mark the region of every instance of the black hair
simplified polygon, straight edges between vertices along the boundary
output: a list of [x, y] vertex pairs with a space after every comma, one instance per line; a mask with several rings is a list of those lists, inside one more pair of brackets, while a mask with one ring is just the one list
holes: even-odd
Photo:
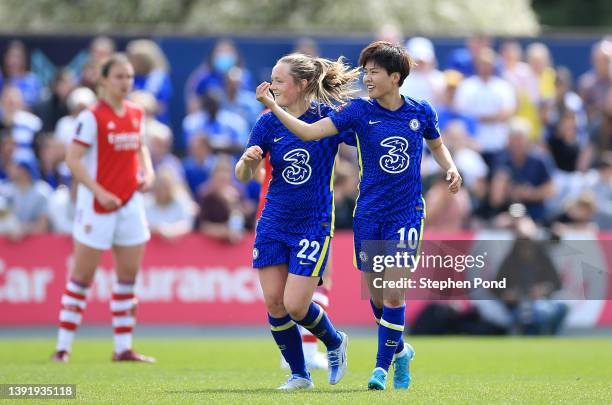
[[400, 87], [408, 76], [414, 63], [407, 51], [403, 46], [385, 41], [377, 41], [370, 44], [361, 51], [358, 64], [363, 68], [369, 62], [373, 62], [377, 65], [386, 70], [389, 75], [396, 72], [400, 74], [400, 79], [398, 84]]

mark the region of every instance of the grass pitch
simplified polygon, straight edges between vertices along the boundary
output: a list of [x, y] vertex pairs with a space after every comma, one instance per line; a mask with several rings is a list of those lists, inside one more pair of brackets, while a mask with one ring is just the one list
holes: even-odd
[[335, 386], [328, 385], [326, 371], [315, 370], [312, 374], [316, 387], [314, 391], [286, 393], [278, 392], [274, 389], [284, 381], [288, 372], [279, 368], [279, 355], [272, 339], [138, 339], [136, 348], [144, 353], [157, 356], [158, 364], [117, 364], [110, 361], [112, 347], [110, 339], [77, 339], [70, 364], [53, 364], [48, 360], [55, 342], [45, 339], [0, 340], [0, 383], [77, 384], [77, 400], [1, 401], [0, 403], [47, 403], [186, 404], [239, 403], [243, 404], [304, 403], [312, 404], [445, 403], [610, 403], [612, 399], [612, 339], [486, 338], [409, 338], [417, 352], [412, 365], [413, 382], [409, 391], [394, 391], [390, 380], [386, 391], [372, 392], [365, 388], [374, 363], [375, 339], [358, 337], [349, 341], [349, 372], [342, 382]]

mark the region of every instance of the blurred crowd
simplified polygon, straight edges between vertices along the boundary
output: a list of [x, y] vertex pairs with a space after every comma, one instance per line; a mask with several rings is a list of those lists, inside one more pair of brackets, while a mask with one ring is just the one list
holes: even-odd
[[482, 227], [509, 228], [512, 222], [512, 213], [509, 208], [518, 204], [524, 207], [528, 219], [560, 236], [567, 232], [593, 232], [599, 229], [612, 229], [612, 38], [605, 38], [594, 44], [591, 53], [591, 69], [575, 80], [567, 68], [554, 65], [553, 57], [545, 44], [534, 42], [524, 48], [514, 40], [501, 41], [498, 52], [492, 48], [490, 38], [473, 37], [466, 40], [465, 48], [454, 50], [444, 71], [438, 70], [434, 46], [426, 38], [412, 38], [406, 45], [417, 65], [402, 89], [404, 94], [430, 100], [438, 109], [440, 129], [466, 183], [458, 198], [449, 198], [442, 177], [435, 173], [435, 165], [431, 158], [424, 159], [423, 173], [427, 183], [428, 228], [448, 231]]
[[[558, 233], [612, 229], [612, 38], [604, 38], [591, 48], [591, 69], [575, 79], [567, 68], [556, 66], [547, 45], [534, 41], [525, 48], [518, 42], [507, 39], [494, 49], [490, 38], [478, 36], [466, 39], [465, 47], [454, 50], [447, 61], [437, 61], [434, 44], [427, 38], [413, 37], [405, 43], [416, 65], [400, 90], [406, 96], [431, 101], [438, 113], [440, 129], [466, 184], [457, 196], [449, 196], [445, 179], [426, 150], [422, 164], [429, 230], [452, 232], [465, 229], [506, 227], [513, 221], [509, 208], [520, 203], [531, 220]], [[233, 167], [248, 140], [249, 132], [262, 111], [253, 91], [257, 83], [232, 41], [221, 38], [199, 66], [195, 67], [184, 89], [171, 88], [171, 64], [155, 41], [140, 39], [129, 42], [125, 50], [135, 69], [135, 85], [131, 100], [144, 108], [147, 118], [145, 140], [150, 149], [157, 175], [153, 189], [147, 196], [147, 214], [153, 232], [169, 239], [194, 231], [235, 242], [254, 226], [260, 187], [256, 181], [243, 185], [234, 178]], [[64, 161], [66, 147], [71, 141], [78, 113], [95, 103], [99, 63], [115, 51], [114, 41], [106, 37], [94, 38], [80, 66], [60, 69], [48, 87], [30, 70], [29, 52], [21, 41], [10, 42], [1, 58], [0, 97], [0, 233], [18, 241], [27, 235], [47, 232], [70, 233], [74, 212], [75, 188]], [[341, 147], [335, 173], [336, 228], [351, 228], [359, 175], [354, 147]], [[169, 128], [168, 103], [173, 92], [182, 91], [187, 109], [180, 134]], [[318, 56], [317, 44], [311, 39], [298, 40], [294, 50]], [[178, 153], [173, 146], [179, 140], [186, 150]]]

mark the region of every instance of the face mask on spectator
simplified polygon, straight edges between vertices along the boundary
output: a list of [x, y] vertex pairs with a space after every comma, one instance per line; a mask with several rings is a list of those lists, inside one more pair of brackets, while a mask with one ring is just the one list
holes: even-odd
[[213, 60], [213, 66], [215, 70], [219, 72], [224, 74], [228, 72], [231, 68], [235, 66], [237, 62], [236, 56], [230, 53], [223, 53], [215, 56]]

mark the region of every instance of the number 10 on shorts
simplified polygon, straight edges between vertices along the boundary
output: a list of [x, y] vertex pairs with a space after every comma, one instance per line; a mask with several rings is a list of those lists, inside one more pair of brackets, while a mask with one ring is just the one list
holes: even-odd
[[406, 248], [413, 249], [411, 250], [417, 249], [419, 241], [419, 236], [418, 231], [415, 227], [411, 227], [407, 232], [405, 227], [401, 227], [397, 232], [399, 235], [399, 243], [397, 244], [397, 248], [405, 249]]

